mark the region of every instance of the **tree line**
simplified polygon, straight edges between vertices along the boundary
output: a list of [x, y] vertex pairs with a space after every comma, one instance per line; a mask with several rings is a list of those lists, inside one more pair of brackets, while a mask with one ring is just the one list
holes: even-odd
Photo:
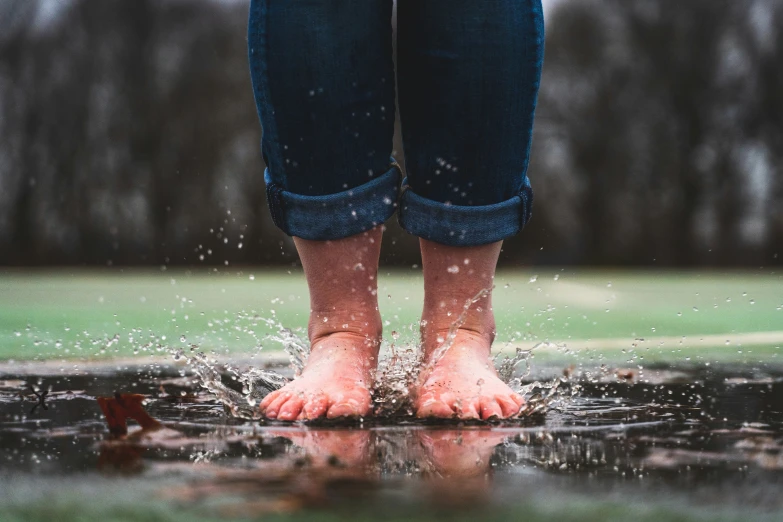
[[[274, 227], [266, 209], [259, 144], [261, 133], [251, 92], [246, 53], [247, 5], [236, 2], [153, 0], [69, 0], [52, 12], [50, 1], [6, 0], [0, 10], [0, 265], [274, 264], [295, 262], [292, 241]], [[574, 0], [560, 2], [548, 16], [545, 65], [538, 107], [530, 175], [536, 195], [533, 221], [504, 247], [503, 263], [665, 266], [764, 266], [781, 264], [783, 239], [783, 44], [783, 0], [688, 0]], [[417, 242], [391, 221], [385, 239], [384, 257], [387, 264], [417, 263]], [[394, 152], [404, 161], [398, 130]]]

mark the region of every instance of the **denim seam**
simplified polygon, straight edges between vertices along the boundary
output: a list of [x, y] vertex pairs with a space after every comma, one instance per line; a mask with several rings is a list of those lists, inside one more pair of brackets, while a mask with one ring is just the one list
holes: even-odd
[[[539, 25], [535, 19], [537, 17], [543, 17], [543, 8], [540, 0], [529, 0], [530, 7], [527, 11], [529, 16], [534, 17], [533, 25], [535, 32], [533, 36], [534, 52], [526, 52], [527, 56], [534, 56], [534, 62], [535, 68], [538, 72], [536, 79], [530, 83], [530, 87], [533, 101], [529, 111], [531, 125], [535, 120], [535, 114], [537, 106], [544, 56], [545, 34], [545, 29], [543, 22]], [[526, 156], [528, 160], [523, 173], [523, 178], [526, 178], [529, 165], [529, 160], [532, 150], [533, 134], [532, 129], [526, 147]]]
[[[262, 43], [257, 50], [258, 56], [256, 60], [250, 59], [251, 66], [257, 70], [258, 74], [251, 75], [251, 84], [253, 77], [258, 77], [261, 85], [253, 85], [254, 90], [261, 99], [260, 107], [266, 107], [266, 117], [260, 119], [268, 121], [262, 130], [264, 138], [274, 145], [270, 153], [276, 157], [267, 162], [278, 165], [282, 163], [278, 155], [279, 148], [276, 116], [274, 110], [268, 108], [273, 107], [271, 100], [271, 84], [269, 78], [267, 52], [268, 54], [269, 18], [268, 13], [270, 0], [257, 0], [257, 3], [251, 3], [251, 10], [256, 4], [259, 11], [258, 16], [254, 17], [258, 22], [252, 28], [256, 35], [264, 37], [255, 38], [251, 40]], [[286, 172], [276, 172], [276, 176], [281, 176], [284, 183]], [[263, 31], [258, 27], [263, 25]]]
[[[267, 184], [267, 195], [274, 223], [288, 235], [317, 240], [339, 239], [363, 232], [386, 221], [394, 212], [397, 207], [401, 171], [397, 162], [391, 162], [390, 167], [384, 174], [360, 186], [334, 194], [306, 196], [289, 192], [276, 182], [271, 181], [268, 170], [265, 177]], [[351, 211], [351, 219], [340, 213]]]
[[474, 246], [500, 241], [516, 234], [524, 227], [530, 206], [528, 198], [529, 185], [525, 184], [525, 190], [504, 201], [495, 204], [475, 206], [452, 205], [425, 198], [415, 193], [404, 180], [400, 201], [398, 219], [402, 228], [414, 235], [443, 244], [455, 246]]

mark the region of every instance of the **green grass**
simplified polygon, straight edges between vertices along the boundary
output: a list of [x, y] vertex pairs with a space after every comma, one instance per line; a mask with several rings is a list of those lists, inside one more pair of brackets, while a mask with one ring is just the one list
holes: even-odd
[[[87, 359], [165, 353], [172, 347], [198, 345], [201, 349], [231, 355], [252, 353], [260, 343], [267, 352], [280, 347], [264, 337], [273, 329], [252, 317], [274, 318], [290, 329], [305, 327], [309, 305], [306, 285], [300, 271], [246, 269], [232, 272], [114, 270], [80, 271], [0, 271], [0, 360], [71, 358]], [[730, 342], [714, 346], [710, 353], [731, 357], [753, 353], [766, 357], [778, 356], [781, 342], [739, 349], [732, 337], [755, 332], [783, 331], [783, 276], [775, 274], [750, 273], [593, 271], [570, 269], [562, 270], [522, 270], [502, 272], [497, 276], [494, 300], [500, 346], [508, 341], [530, 345], [543, 340], [625, 339], [646, 338], [665, 336], [685, 337], [683, 344], [654, 349], [660, 360], [685, 357], [685, 353], [705, 350], [693, 348], [700, 335], [721, 334]], [[401, 333], [400, 342], [414, 342], [422, 300], [421, 275], [416, 269], [381, 274], [379, 299], [387, 335], [394, 331]]]

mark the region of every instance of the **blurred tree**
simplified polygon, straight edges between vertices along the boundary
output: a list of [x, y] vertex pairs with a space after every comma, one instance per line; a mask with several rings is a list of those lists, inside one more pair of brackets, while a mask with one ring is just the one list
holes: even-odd
[[[754, 202], [750, 196], [751, 174], [742, 159], [754, 146], [766, 151], [779, 150], [779, 115], [771, 113], [783, 88], [778, 68], [771, 65], [762, 81], [748, 80], [754, 70], [763, 70], [765, 55], [780, 60], [780, 49], [765, 54], [749, 43], [759, 40], [750, 13], [759, 8], [762, 13], [779, 12], [780, 2], [766, 1], [736, 3], [728, 0], [694, 0], [683, 3], [637, 0], [607, 0], [564, 3], [551, 18], [539, 121], [545, 139], [536, 141], [536, 153], [546, 158], [549, 145], [566, 157], [558, 163], [571, 171], [571, 183], [579, 187], [580, 220], [571, 233], [580, 240], [577, 260], [593, 264], [657, 264], [683, 266], [698, 264], [756, 264], [773, 262], [770, 256], [753, 255], [751, 242], [740, 226]], [[552, 168], [538, 163], [537, 178], [549, 178]], [[543, 211], [557, 213], [561, 206], [548, 206]], [[755, 112], [758, 116], [754, 123], [746, 120]], [[754, 144], [752, 129], [759, 128]], [[544, 192], [560, 190], [562, 185]]]
[[[294, 260], [292, 242], [273, 226], [266, 210], [259, 146], [260, 136], [246, 61], [246, 5], [240, 2], [156, 0], [66, 0], [6, 0], [0, 3], [0, 264], [161, 264], [290, 263]], [[783, 3], [779, 0], [688, 0], [583, 0], [559, 2], [547, 21], [547, 51], [530, 173], [536, 193], [535, 217], [521, 237], [505, 244], [503, 262], [663, 265], [758, 265], [783, 262], [783, 70]], [[417, 242], [392, 222], [384, 240], [386, 262], [409, 265], [418, 262]], [[399, 132], [395, 136], [395, 152], [402, 161]]]

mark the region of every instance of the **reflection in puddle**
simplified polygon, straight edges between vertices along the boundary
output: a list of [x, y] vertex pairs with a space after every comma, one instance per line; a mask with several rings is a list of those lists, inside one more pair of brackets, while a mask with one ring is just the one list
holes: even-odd
[[[739, 370], [648, 369], [644, 380], [580, 378], [581, 395], [561, 408], [537, 416], [493, 424], [424, 423], [406, 419], [368, 421], [348, 427], [331, 425], [303, 426], [236, 418], [195, 380], [161, 367], [124, 373], [99, 372], [67, 377], [4, 375], [0, 384], [0, 468], [17, 476], [66, 476], [70, 482], [98, 471], [111, 480], [125, 481], [129, 475], [157, 485], [155, 497], [227, 516], [252, 516], [273, 511], [345, 506], [358, 500], [377, 507], [403, 503], [455, 507], [518, 502], [520, 492], [548, 489], [592, 494], [612, 490], [655, 498], [664, 493], [711, 491], [704, 502], [753, 503], [766, 509], [782, 509], [780, 495], [758, 495], [765, 487], [780, 490], [783, 472], [783, 371], [747, 372]], [[133, 419], [126, 434], [116, 428], [111, 436], [103, 412], [120, 417], [123, 411], [98, 406], [97, 397], [114, 398], [117, 389], [130, 393], [121, 400], [125, 417]], [[31, 388], [48, 391], [45, 409], [30, 410], [39, 399]], [[149, 420], [133, 409], [138, 406], [147, 411]]]

